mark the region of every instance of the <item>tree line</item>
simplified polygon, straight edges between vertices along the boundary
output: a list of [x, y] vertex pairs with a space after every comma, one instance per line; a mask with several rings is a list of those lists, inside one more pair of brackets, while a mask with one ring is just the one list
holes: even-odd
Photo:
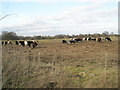
[[110, 35], [108, 36], [113, 35], [117, 35], [112, 32], [110, 33], [107, 31], [105, 31], [101, 34], [97, 33], [93, 34], [86, 34], [72, 35], [67, 35], [61, 34], [53, 36], [40, 36], [42, 35], [36, 36], [19, 36], [14, 32], [2, 31], [1, 36], [0, 34], [0, 39], [3, 40], [35, 40], [48, 39], [58, 39], [69, 38], [73, 38], [78, 37], [76, 38], [89, 37], [97, 37], [106, 36]]

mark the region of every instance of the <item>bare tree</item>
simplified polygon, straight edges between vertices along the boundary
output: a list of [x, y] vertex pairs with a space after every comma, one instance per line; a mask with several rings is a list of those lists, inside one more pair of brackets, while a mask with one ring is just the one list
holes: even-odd
[[15, 14], [9, 14], [5, 15], [1, 17], [0, 16], [0, 21], [9, 16], [13, 15]]
[[109, 35], [109, 32], [107, 31], [105, 31], [101, 34], [105, 35]]
[[114, 35], [114, 32], [111, 32], [110, 35]]

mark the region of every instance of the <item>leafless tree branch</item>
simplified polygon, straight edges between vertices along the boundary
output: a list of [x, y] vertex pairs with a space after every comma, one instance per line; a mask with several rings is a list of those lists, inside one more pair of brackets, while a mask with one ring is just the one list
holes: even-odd
[[5, 15], [0, 18], [0, 21], [9, 16], [13, 15], [15, 14], [7, 14], [9, 15]]

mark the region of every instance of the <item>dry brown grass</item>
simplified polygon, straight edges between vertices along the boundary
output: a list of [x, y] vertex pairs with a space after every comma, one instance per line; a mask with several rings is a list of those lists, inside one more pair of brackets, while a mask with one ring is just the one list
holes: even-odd
[[[17, 46], [14, 44], [5, 46], [4, 45], [2, 49], [3, 51], [2, 57], [3, 63], [3, 87], [6, 88], [117, 88], [118, 86], [118, 67], [117, 63], [118, 59], [118, 45], [117, 41], [109, 42], [104, 42], [100, 43], [96, 42], [84, 42], [71, 45], [62, 44], [60, 41], [52, 40], [48, 40], [50, 41], [39, 41], [39, 45], [34, 49], [32, 50], [28, 47]], [[105, 68], [105, 62], [107, 60], [106, 70]]]

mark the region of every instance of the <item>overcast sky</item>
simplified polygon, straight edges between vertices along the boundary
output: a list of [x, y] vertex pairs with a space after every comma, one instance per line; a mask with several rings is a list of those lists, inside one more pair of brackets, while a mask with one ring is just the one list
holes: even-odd
[[6, 14], [14, 14], [0, 21], [0, 31], [13, 31], [17, 33], [19, 35], [27, 36], [42, 35], [47, 35], [66, 34], [82, 34], [97, 33], [101, 33], [105, 31], [111, 32], [118, 33], [118, 0], [0, 0], [0, 17], [4, 16]]

